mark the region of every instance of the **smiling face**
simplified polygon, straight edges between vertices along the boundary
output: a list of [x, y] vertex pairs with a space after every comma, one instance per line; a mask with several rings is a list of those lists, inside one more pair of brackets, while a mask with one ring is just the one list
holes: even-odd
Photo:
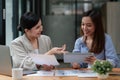
[[39, 22], [33, 27], [29, 30], [30, 29], [27, 29], [25, 30], [28, 36], [32, 37], [37, 38], [41, 35], [42, 29], [42, 23], [40, 19]]
[[95, 31], [95, 27], [90, 17], [83, 17], [82, 19], [81, 28], [85, 37], [86, 35], [88, 37], [89, 36], [93, 36]]

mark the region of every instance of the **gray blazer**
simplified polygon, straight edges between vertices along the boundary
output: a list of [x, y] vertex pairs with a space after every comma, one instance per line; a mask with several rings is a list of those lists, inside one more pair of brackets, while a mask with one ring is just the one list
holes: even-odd
[[[36, 70], [37, 69], [35, 65], [35, 64], [30, 57], [27, 57], [27, 59], [24, 58], [30, 54], [30, 53], [34, 53], [34, 47], [33, 49], [32, 45], [28, 39], [25, 34], [24, 35], [17, 38], [11, 42], [10, 49], [13, 62], [13, 67], [19, 67], [23, 60], [24, 60], [23, 66], [21, 66], [25, 69], [31, 69]], [[38, 50], [39, 54], [43, 54], [50, 50], [52, 47], [51, 40], [48, 36], [44, 35], [42, 35], [38, 38], [39, 48]]]

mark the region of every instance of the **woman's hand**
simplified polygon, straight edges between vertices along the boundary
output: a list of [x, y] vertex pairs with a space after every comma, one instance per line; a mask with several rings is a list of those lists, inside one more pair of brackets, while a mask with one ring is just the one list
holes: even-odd
[[42, 65], [36, 64], [37, 69], [40, 70], [41, 66]]
[[90, 56], [85, 58], [85, 62], [89, 64], [93, 64], [96, 59], [96, 57], [94, 56]]
[[43, 70], [49, 71], [55, 68], [55, 66], [51, 65], [49, 65], [43, 64], [42, 67]]
[[65, 43], [62, 47], [55, 47], [50, 50], [46, 53], [44, 53], [50, 55], [55, 54], [60, 54], [67, 53], [67, 51], [65, 51], [66, 47]]
[[81, 68], [80, 67], [80, 64], [75, 62], [73, 63], [72, 64], [72, 68], [77, 69]]

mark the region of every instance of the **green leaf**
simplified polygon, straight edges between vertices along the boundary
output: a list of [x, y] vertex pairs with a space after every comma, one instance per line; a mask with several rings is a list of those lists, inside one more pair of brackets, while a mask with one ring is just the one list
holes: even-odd
[[92, 66], [92, 70], [95, 72], [99, 73], [100, 74], [105, 74], [111, 71], [112, 71], [112, 69], [113, 67], [109, 61], [101, 60], [96, 60]]

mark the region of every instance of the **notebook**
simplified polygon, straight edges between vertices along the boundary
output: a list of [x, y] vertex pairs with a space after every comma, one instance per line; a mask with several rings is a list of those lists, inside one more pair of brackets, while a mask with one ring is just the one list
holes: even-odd
[[[0, 46], [0, 74], [7, 75], [8, 76], [12, 76], [12, 58], [10, 54], [10, 50], [9, 46], [1, 45]], [[23, 75], [34, 73], [37, 71], [29, 70], [24, 70], [23, 73]]]
[[76, 62], [81, 63], [79, 62], [84, 62], [85, 58], [91, 56], [93, 56], [93, 54], [89, 53], [74, 53], [71, 52], [64, 54], [64, 63], [69, 63]]

